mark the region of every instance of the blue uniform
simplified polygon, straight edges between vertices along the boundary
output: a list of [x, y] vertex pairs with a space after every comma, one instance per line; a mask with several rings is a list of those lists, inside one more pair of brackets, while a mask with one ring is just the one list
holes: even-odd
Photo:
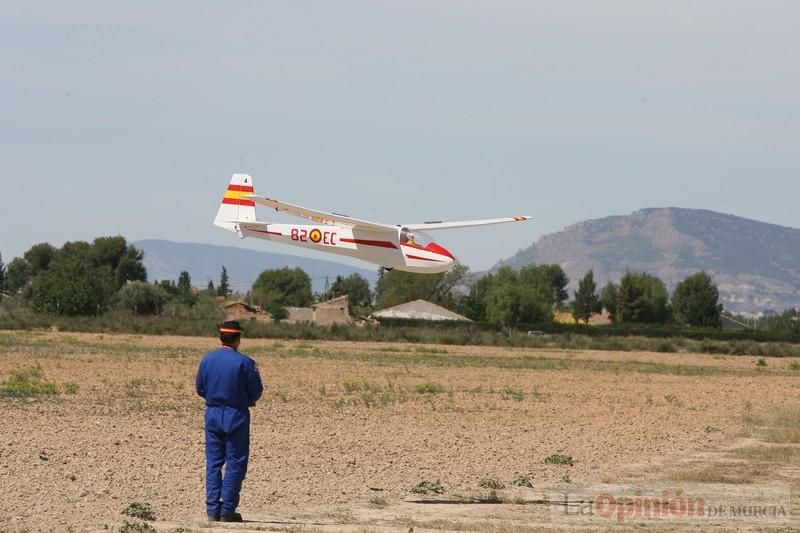
[[[205, 355], [200, 364], [196, 379], [196, 389], [198, 394], [205, 399], [207, 407], [205, 414], [207, 512], [209, 516], [229, 515], [236, 511], [239, 501], [239, 494], [247, 469], [249, 450], [250, 408], [261, 397], [263, 390], [262, 382], [254, 361], [249, 357], [228, 346], [223, 347]], [[225, 464], [225, 475], [223, 480], [222, 465]]]

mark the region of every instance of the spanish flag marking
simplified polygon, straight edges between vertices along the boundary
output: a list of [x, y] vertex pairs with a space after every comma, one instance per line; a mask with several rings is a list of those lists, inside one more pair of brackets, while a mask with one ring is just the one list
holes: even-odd
[[241, 197], [244, 195], [253, 193], [253, 186], [248, 186], [236, 185], [230, 184], [222, 200], [222, 204], [228, 204], [244, 206], [255, 206], [254, 201]]

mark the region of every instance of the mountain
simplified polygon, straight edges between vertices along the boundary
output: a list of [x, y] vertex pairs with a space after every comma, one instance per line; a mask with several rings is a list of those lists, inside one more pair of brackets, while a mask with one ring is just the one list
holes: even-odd
[[661, 278], [670, 290], [687, 275], [703, 270], [710, 274], [718, 285], [721, 301], [726, 309], [736, 312], [753, 312], [800, 307], [800, 229], [785, 227], [706, 210], [675, 208], [653, 208], [640, 210], [625, 216], [614, 216], [577, 223], [559, 232], [543, 236], [534, 244], [495, 266], [519, 267], [533, 263], [555, 263], [561, 265], [571, 280], [570, 288], [575, 290], [578, 280], [592, 268], [599, 288], [609, 281], [618, 282], [627, 270], [654, 274]]
[[263, 270], [287, 267], [303, 269], [311, 278], [313, 292], [324, 292], [326, 279], [332, 283], [338, 275], [348, 276], [356, 272], [373, 284], [377, 281], [377, 267], [373, 270], [359, 268], [331, 261], [306, 258], [285, 254], [257, 251], [235, 247], [193, 243], [182, 243], [163, 240], [141, 240], [132, 243], [144, 253], [144, 264], [147, 270], [149, 280], [177, 280], [181, 271], [189, 271], [194, 286], [205, 287], [210, 279], [216, 286], [219, 282], [222, 266], [226, 268], [231, 289], [245, 293]]

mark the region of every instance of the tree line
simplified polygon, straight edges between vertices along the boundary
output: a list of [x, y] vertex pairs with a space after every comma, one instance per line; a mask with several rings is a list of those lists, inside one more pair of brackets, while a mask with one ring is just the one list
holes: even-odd
[[[80, 241], [67, 242], [59, 248], [47, 243], [38, 243], [5, 266], [0, 255], [0, 290], [36, 312], [70, 316], [86, 316], [102, 314], [112, 309], [121, 309], [144, 315], [161, 313], [168, 304], [193, 307], [202, 295], [193, 289], [188, 271], [181, 272], [177, 281], [165, 280], [148, 283], [146, 269], [143, 263], [144, 253], [121, 236], [97, 237], [92, 242]], [[223, 266], [219, 294], [226, 294], [228, 290], [227, 272]]]
[[248, 300], [281, 317], [285, 306], [307, 306], [316, 300], [324, 300], [348, 294], [352, 313], [361, 314], [419, 299], [430, 301], [479, 322], [487, 322], [511, 328], [552, 321], [556, 312], [570, 311], [575, 321], [588, 322], [591, 316], [605, 309], [614, 323], [673, 323], [703, 327], [719, 327], [722, 308], [717, 287], [707, 273], [701, 272], [688, 276], [678, 284], [670, 297], [665, 285], [658, 277], [645, 273], [626, 273], [618, 284], [609, 282], [599, 293], [591, 270], [580, 280], [573, 300], [568, 302], [568, 277], [559, 265], [529, 265], [516, 270], [507, 266], [473, 281], [466, 266], [457, 264], [450, 272], [435, 274], [419, 274], [381, 269], [374, 292], [370, 290], [369, 282], [358, 274], [337, 278], [325, 294], [312, 295], [310, 278], [301, 268], [265, 270], [255, 282]]
[[[286, 317], [286, 307], [306, 307], [316, 302], [348, 294], [351, 314], [364, 317], [372, 311], [419, 299], [430, 301], [476, 321], [512, 328], [519, 328], [552, 321], [556, 313], [570, 312], [576, 322], [586, 322], [604, 309], [613, 323], [676, 324], [703, 327], [720, 327], [722, 307], [717, 287], [707, 273], [699, 272], [682, 279], [670, 294], [662, 280], [648, 273], [627, 272], [618, 283], [608, 283], [599, 291], [591, 269], [580, 279], [572, 300], [568, 301], [568, 277], [559, 265], [530, 265], [517, 269], [506, 267], [480, 277], [473, 276], [465, 265], [456, 264], [449, 272], [435, 274], [417, 274], [380, 268], [375, 288], [361, 275], [339, 276], [322, 293], [314, 294], [309, 275], [298, 267], [263, 270], [246, 294], [234, 295], [269, 312], [277, 319]], [[64, 315], [95, 315], [115, 308], [139, 314], [160, 314], [169, 306], [193, 307], [203, 299], [211, 310], [214, 297], [231, 295], [227, 270], [223, 265], [217, 285], [211, 280], [203, 291], [194, 288], [188, 271], [181, 272], [177, 281], [165, 280], [148, 283], [143, 253], [120, 236], [98, 238], [91, 242], [74, 241], [57, 248], [48, 243], [38, 243], [6, 265], [0, 255], [0, 288], [36, 311]], [[761, 328], [800, 333], [800, 320], [797, 310], [790, 310], [781, 315], [761, 320]]]

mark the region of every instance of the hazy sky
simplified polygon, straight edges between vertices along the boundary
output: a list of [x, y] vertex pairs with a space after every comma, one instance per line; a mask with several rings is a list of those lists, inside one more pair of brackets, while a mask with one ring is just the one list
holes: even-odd
[[62, 242], [119, 234], [131, 240], [153, 238], [235, 245], [305, 255], [300, 249], [254, 240], [243, 241], [211, 224], [231, 173], [253, 174], [257, 192], [286, 201], [388, 223], [452, 220], [530, 214], [533, 221], [490, 228], [441, 232], [435, 236], [474, 270], [485, 269], [546, 234], [578, 221], [659, 206], [705, 208], [798, 228], [800, 193], [800, 2], [672, 1], [410, 1], [210, 2], [4, 2], [0, 19], [0, 252], [5, 263], [39, 241]]

